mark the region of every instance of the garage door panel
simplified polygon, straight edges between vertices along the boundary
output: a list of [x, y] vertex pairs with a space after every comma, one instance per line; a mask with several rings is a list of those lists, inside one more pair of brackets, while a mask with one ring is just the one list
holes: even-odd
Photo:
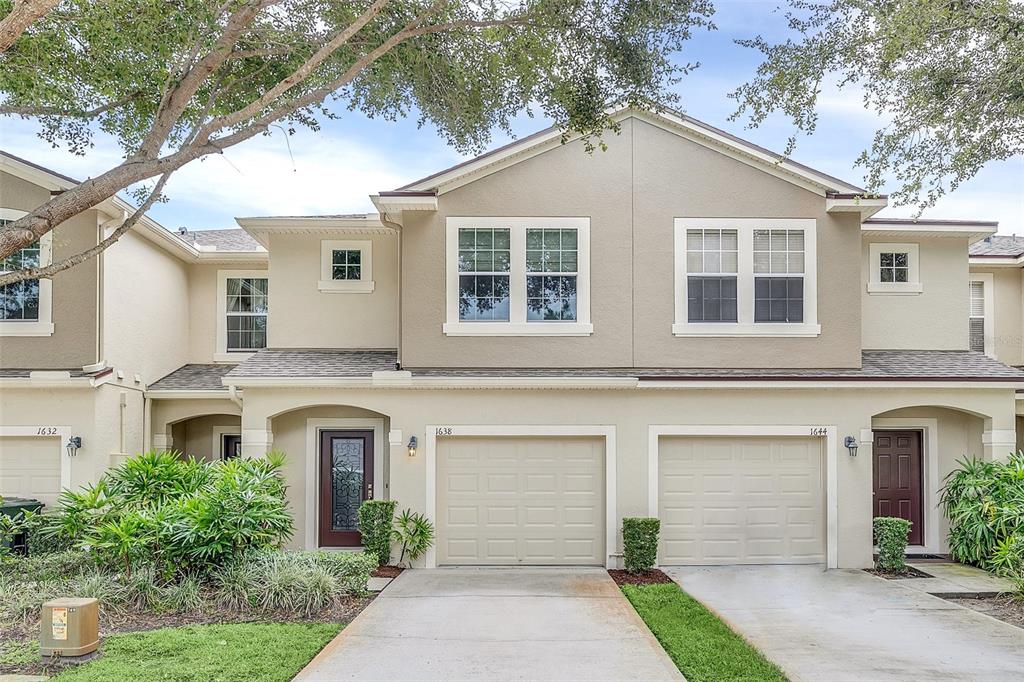
[[[438, 565], [497, 565], [604, 564], [604, 449], [602, 440], [578, 438], [462, 438], [438, 439], [438, 553]], [[449, 481], [467, 478], [483, 481], [475, 488], [465, 485], [451, 485]]]
[[57, 504], [60, 492], [60, 473], [62, 450], [59, 438], [38, 437], [6, 436], [0, 438], [0, 496], [32, 498], [38, 499], [51, 508]]
[[662, 520], [661, 561], [666, 564], [816, 563], [825, 561], [824, 471], [820, 440], [807, 438], [724, 438], [662, 437], [659, 442], [659, 513]]

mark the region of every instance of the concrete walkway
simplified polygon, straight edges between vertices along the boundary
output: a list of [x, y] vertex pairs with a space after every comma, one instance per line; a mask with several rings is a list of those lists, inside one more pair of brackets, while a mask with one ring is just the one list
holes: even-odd
[[826, 572], [818, 566], [750, 566], [742, 567], [694, 567], [665, 569], [687, 592], [710, 608], [787, 673], [792, 681], [897, 680], [1020, 680], [1024, 675], [1024, 630], [920, 591], [902, 586], [903, 581], [885, 580], [857, 570], [835, 570]]
[[294, 679], [304, 682], [349, 679], [378, 680], [683, 680], [682, 676], [604, 570], [600, 569], [448, 569], [404, 571]]

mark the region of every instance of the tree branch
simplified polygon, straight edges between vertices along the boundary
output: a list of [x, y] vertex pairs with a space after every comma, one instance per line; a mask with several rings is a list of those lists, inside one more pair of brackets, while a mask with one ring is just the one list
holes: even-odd
[[89, 110], [69, 110], [52, 107], [14, 106], [0, 105], [0, 115], [12, 115], [38, 117], [45, 116], [55, 116], [88, 120], [95, 118], [107, 112], [121, 107], [141, 96], [142, 92], [138, 91], [118, 100], [109, 102]]
[[58, 273], [81, 263], [101, 253], [115, 243], [120, 237], [134, 226], [137, 222], [152, 206], [162, 193], [163, 188], [172, 172], [168, 172], [161, 176], [144, 202], [117, 228], [107, 237], [88, 249], [56, 263], [36, 268], [32, 268], [0, 274], [0, 286], [30, 279], [49, 278]]
[[14, 0], [12, 11], [0, 21], [0, 53], [6, 52], [33, 22], [44, 16], [58, 4], [59, 0]]

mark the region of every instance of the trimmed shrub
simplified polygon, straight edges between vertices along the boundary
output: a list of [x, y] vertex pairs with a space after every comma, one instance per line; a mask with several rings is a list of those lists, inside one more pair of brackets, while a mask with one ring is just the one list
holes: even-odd
[[974, 458], [961, 460], [958, 467], [945, 478], [941, 498], [941, 502], [950, 525], [948, 539], [952, 558], [962, 562], [977, 565], [1009, 578], [1024, 579], [1024, 452], [1017, 452], [1004, 461], [985, 461]]
[[390, 562], [391, 544], [393, 531], [392, 527], [397, 501], [393, 500], [368, 500], [363, 502], [358, 511], [359, 523], [363, 546], [367, 551], [376, 555], [378, 560], [378, 565], [385, 565]]
[[421, 556], [433, 545], [435, 529], [432, 523], [422, 514], [407, 509], [400, 513], [394, 524], [394, 538], [401, 543], [400, 564], [408, 557], [410, 564]]
[[632, 573], [642, 573], [653, 569], [657, 560], [658, 543], [660, 528], [660, 519], [647, 517], [628, 517], [623, 519], [623, 532], [624, 562], [626, 570]]
[[873, 521], [873, 529], [875, 542], [878, 548], [878, 558], [876, 562], [876, 570], [890, 572], [902, 572], [906, 570], [905, 556], [909, 533], [912, 525], [910, 521], [894, 517], [875, 517]]

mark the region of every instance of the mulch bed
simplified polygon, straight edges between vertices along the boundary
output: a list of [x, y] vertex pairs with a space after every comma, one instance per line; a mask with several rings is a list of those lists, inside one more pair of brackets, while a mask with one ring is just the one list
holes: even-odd
[[933, 578], [934, 576], [909, 566], [903, 572], [889, 572], [872, 569], [864, 569], [866, 572], [876, 576], [891, 580], [913, 579], [922, 578]]
[[[196, 625], [271, 622], [348, 623], [372, 601], [373, 596], [341, 598], [332, 608], [307, 616], [290, 613], [244, 613], [215, 609], [191, 613], [172, 613], [134, 612], [119, 614], [100, 614], [100, 638], [110, 635], [146, 631], [155, 629]], [[37, 619], [30, 622], [0, 623], [0, 651], [8, 644], [39, 639], [39, 623]], [[67, 665], [40, 661], [27, 665], [5, 665], [0, 662], [0, 674], [54, 675]]]
[[371, 575], [372, 577], [383, 578], [397, 578], [405, 569], [402, 567], [391, 565], [384, 565], [375, 569]]
[[630, 584], [631, 585], [642, 585], [672, 583], [672, 579], [660, 570], [654, 569], [641, 573], [632, 573], [625, 570], [618, 569], [608, 570], [609, 575], [615, 582], [619, 586]]
[[951, 598], [947, 600], [959, 605], [988, 615], [1020, 628], [1024, 629], [1024, 597], [1013, 595], [1001, 595], [992, 597], [970, 598]]

